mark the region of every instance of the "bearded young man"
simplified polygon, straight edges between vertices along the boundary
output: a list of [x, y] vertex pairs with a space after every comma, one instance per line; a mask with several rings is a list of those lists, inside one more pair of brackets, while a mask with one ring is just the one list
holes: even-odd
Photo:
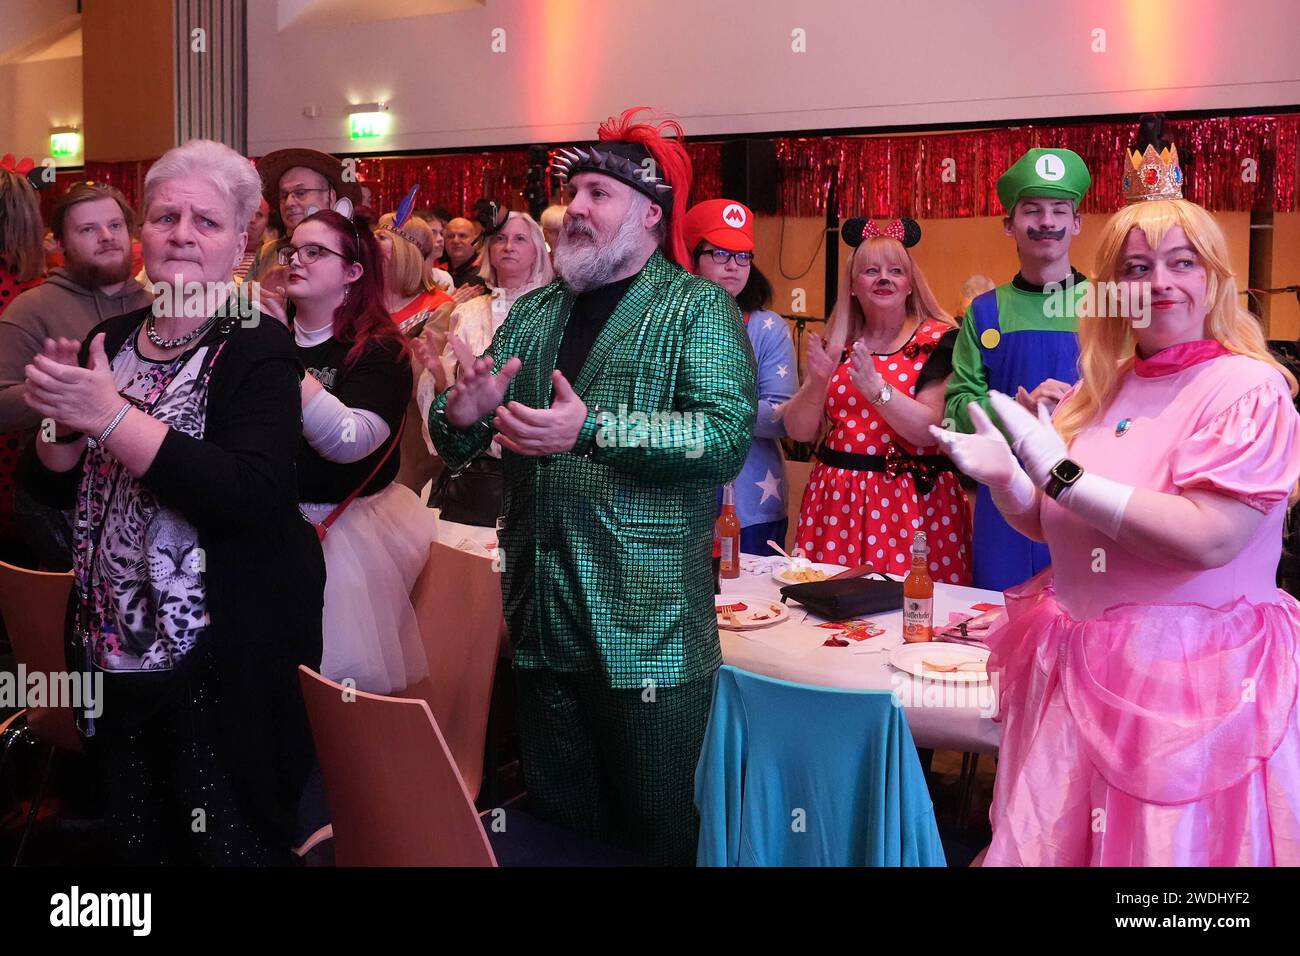
[[[504, 601], [512, 641], [525, 780], [533, 809], [554, 822], [634, 850], [651, 863], [693, 863], [698, 825], [693, 804], [693, 776], [709, 714], [713, 676], [721, 661], [712, 590], [711, 549], [716, 487], [737, 475], [748, 452], [757, 403], [754, 361], [735, 302], [722, 288], [687, 272], [682, 227], [692, 173], [678, 123], [637, 123], [635, 108], [601, 125], [596, 146], [562, 151], [556, 170], [567, 179], [569, 202], [555, 257], [558, 280], [518, 299], [486, 354], [478, 359], [453, 338], [463, 375], [430, 409], [430, 432], [449, 468], [460, 468], [496, 440], [505, 452]], [[629, 431], [618, 420], [635, 416], [643, 427]]]
[[[29, 448], [42, 417], [27, 405], [25, 367], [44, 350], [45, 340], [65, 338], [80, 342], [101, 321], [139, 309], [152, 301], [152, 295], [132, 277], [132, 234], [137, 217], [120, 191], [105, 184], [83, 182], [72, 186], [53, 208], [51, 230], [63, 253], [64, 265], [51, 271], [45, 282], [18, 295], [0, 319], [0, 433], [17, 433], [20, 453]], [[63, 570], [71, 565], [71, 537], [64, 515], [37, 502], [21, 486], [14, 489], [13, 513], [14, 533], [25, 552], [23, 560], [51, 570]]]

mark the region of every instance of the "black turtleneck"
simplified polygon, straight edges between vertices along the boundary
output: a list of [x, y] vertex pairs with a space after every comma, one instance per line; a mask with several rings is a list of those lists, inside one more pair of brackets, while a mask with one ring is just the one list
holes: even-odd
[[557, 355], [556, 366], [571, 384], [575, 382], [597, 337], [639, 273], [623, 279], [580, 293], [575, 299]]
[[[1012, 285], [1019, 290], [1030, 293], [1040, 294], [1044, 293], [1044, 285], [1031, 283], [1018, 272], [1012, 280]], [[1071, 273], [1067, 280], [1059, 284], [1063, 286], [1067, 284], [1075, 285], [1081, 282], [1087, 281], [1087, 277], [1076, 269], [1071, 266]]]

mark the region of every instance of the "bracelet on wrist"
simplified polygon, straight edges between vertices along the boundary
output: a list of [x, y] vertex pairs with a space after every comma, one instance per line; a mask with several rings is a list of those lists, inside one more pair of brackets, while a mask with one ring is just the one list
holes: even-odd
[[88, 447], [92, 449], [102, 446], [124, 418], [131, 407], [130, 402], [124, 402], [123, 406], [120, 408], [114, 417], [98, 437], [87, 436]]

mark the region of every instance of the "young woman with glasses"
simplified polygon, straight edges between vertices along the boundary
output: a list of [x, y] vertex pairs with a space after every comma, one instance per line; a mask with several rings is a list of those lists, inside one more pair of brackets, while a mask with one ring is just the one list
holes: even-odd
[[316, 525], [329, 524], [323, 542], [327, 573], [324, 609], [322, 673], [334, 681], [352, 680], [357, 689], [384, 694], [404, 689], [425, 675], [427, 667], [409, 594], [436, 533], [436, 521], [410, 489], [394, 481], [400, 465], [400, 432], [413, 386], [408, 346], [385, 308], [380, 251], [369, 229], [333, 211], [321, 211], [302, 221], [278, 256], [286, 271], [287, 298], [296, 306], [293, 325], [299, 357], [308, 372], [302, 387], [303, 442], [297, 463], [302, 509]]

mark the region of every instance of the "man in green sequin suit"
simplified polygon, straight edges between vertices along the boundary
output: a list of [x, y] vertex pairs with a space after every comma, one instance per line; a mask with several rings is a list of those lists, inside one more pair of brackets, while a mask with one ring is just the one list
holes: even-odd
[[532, 809], [552, 821], [629, 848], [651, 863], [692, 863], [696, 844], [693, 777], [709, 713], [713, 674], [722, 661], [713, 605], [711, 555], [716, 487], [737, 475], [748, 452], [757, 407], [754, 359], [735, 303], [724, 290], [674, 264], [687, 261], [680, 228], [690, 182], [690, 162], [677, 139], [661, 136], [665, 126], [635, 122], [630, 110], [602, 125], [596, 147], [564, 151], [556, 162], [571, 197], [555, 259], [560, 279], [519, 299], [482, 358], [454, 340], [461, 369], [458, 381], [430, 409], [430, 432], [448, 467], [458, 470], [495, 440], [502, 446], [505, 479], [504, 602], [514, 653], [524, 774]]

